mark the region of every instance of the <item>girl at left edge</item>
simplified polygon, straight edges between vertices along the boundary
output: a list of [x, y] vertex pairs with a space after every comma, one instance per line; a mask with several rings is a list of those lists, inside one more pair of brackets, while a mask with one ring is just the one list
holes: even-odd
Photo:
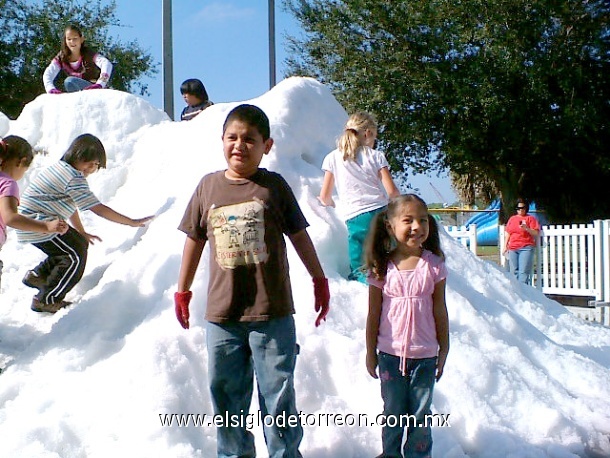
[[[33, 153], [31, 145], [20, 136], [10, 135], [0, 140], [0, 250], [7, 237], [6, 228], [8, 227], [46, 233], [65, 233], [68, 229], [67, 223], [60, 219], [54, 219], [50, 221], [38, 221], [19, 214], [17, 209], [20, 196], [19, 188], [17, 183], [25, 174], [33, 160]], [[3, 264], [0, 260], [0, 276]]]
[[56, 88], [54, 82], [59, 73], [63, 71], [68, 75], [64, 82], [66, 92], [75, 92], [84, 90], [105, 88], [110, 78], [113, 67], [110, 61], [105, 57], [87, 47], [85, 43], [85, 38], [81, 30], [78, 26], [71, 24], [64, 31], [60, 52], [55, 56], [43, 73], [43, 81], [46, 92], [52, 94], [58, 94], [63, 92]]

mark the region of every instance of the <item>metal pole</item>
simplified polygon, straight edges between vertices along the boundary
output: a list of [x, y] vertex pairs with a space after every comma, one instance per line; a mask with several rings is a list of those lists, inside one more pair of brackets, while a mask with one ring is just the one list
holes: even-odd
[[276, 67], [275, 44], [275, 0], [269, 0], [268, 4], [269, 26], [269, 79], [270, 89], [276, 85]]
[[171, 0], [162, 0], [162, 55], [163, 77], [163, 90], [164, 110], [172, 120], [174, 119], [173, 82], [173, 58], [172, 35], [172, 4]]

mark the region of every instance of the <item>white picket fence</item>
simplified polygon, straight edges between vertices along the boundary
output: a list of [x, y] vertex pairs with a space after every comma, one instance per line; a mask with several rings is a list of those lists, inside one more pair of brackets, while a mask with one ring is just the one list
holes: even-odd
[[470, 251], [477, 255], [477, 239], [476, 224], [471, 224], [468, 229], [464, 226], [443, 226], [447, 231], [453, 238], [457, 240], [463, 245], [470, 248]]
[[[582, 297], [587, 298], [590, 306], [603, 307], [601, 311], [603, 324], [610, 325], [610, 220], [597, 220], [589, 224], [557, 225], [542, 226], [538, 239], [533, 280], [533, 285], [545, 294]], [[446, 228], [449, 234], [465, 245], [469, 245], [471, 250], [476, 254], [476, 229], [468, 231], [465, 227], [450, 226]], [[503, 248], [505, 241], [504, 226], [499, 226], [499, 246]], [[501, 254], [501, 265], [506, 266], [507, 259]]]
[[[542, 226], [537, 242], [536, 266], [533, 278], [533, 285], [547, 294], [565, 295], [591, 297], [595, 303], [610, 303], [610, 220], [597, 220], [589, 224], [558, 225]], [[499, 226], [500, 246], [504, 246], [504, 227]], [[505, 265], [505, 260], [502, 256], [502, 265]]]

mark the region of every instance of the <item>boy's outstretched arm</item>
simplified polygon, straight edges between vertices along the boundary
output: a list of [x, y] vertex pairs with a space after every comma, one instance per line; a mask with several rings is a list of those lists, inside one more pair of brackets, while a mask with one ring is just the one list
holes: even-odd
[[100, 203], [89, 209], [99, 216], [113, 222], [130, 226], [135, 227], [142, 227], [145, 223], [154, 218], [154, 216], [148, 216], [143, 218], [135, 219], [128, 217], [117, 212], [111, 208], [105, 205]]
[[305, 229], [288, 236], [296, 251], [309, 273], [313, 279], [315, 300], [315, 311], [319, 313], [315, 323], [318, 327], [328, 314], [330, 296], [327, 279], [325, 277], [324, 272], [320, 263], [312, 241]]
[[189, 308], [189, 304], [193, 294], [190, 290], [206, 241], [201, 239], [194, 239], [187, 236], [184, 246], [178, 281], [178, 290], [174, 295], [176, 316], [179, 322], [184, 329], [189, 329], [189, 322], [190, 315]]

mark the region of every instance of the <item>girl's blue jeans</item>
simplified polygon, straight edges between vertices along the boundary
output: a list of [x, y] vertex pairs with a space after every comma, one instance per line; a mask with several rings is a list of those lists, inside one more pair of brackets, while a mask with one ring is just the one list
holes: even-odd
[[89, 81], [76, 77], [69, 76], [65, 79], [64, 83], [64, 87], [67, 92], [76, 92], [81, 91], [93, 84]]
[[527, 284], [531, 284], [534, 253], [534, 246], [527, 246], [522, 248], [514, 250], [509, 250], [507, 253], [510, 271], [519, 281]]
[[[400, 357], [380, 352], [378, 358], [379, 373], [386, 425], [382, 427], [382, 434], [383, 458], [397, 458], [408, 457], [427, 458], [431, 457], [432, 441], [430, 422], [425, 423], [425, 416], [431, 414], [431, 406], [435, 381], [436, 365], [437, 358], [407, 359], [406, 364], [406, 375], [402, 375], [399, 368]], [[405, 425], [407, 429], [407, 438], [403, 448], [402, 444]], [[407, 422], [406, 415], [414, 416], [416, 421], [411, 420]], [[402, 415], [404, 420], [402, 426], [399, 422]]]
[[366, 275], [362, 270], [364, 263], [363, 257], [365, 240], [368, 234], [371, 223], [375, 215], [385, 209], [385, 206], [371, 211], [360, 214], [346, 221], [348, 236], [348, 250], [350, 262], [350, 273], [347, 280], [355, 280], [367, 285]]
[[[290, 428], [287, 418], [292, 415], [298, 418], [296, 407], [294, 385], [294, 372], [298, 351], [294, 320], [292, 315], [263, 322], [237, 322], [220, 324], [207, 322], [208, 373], [214, 414], [244, 419], [249, 412], [253, 390], [253, 375], [256, 374], [260, 412], [263, 418], [267, 415], [275, 418], [286, 417], [285, 426], [278, 426], [275, 421], [263, 424], [263, 431], [270, 458], [302, 458], [298, 448], [304, 433], [300, 422]], [[256, 456], [253, 434], [249, 431], [245, 420], [240, 424], [217, 427], [217, 448], [218, 458], [247, 458]]]

